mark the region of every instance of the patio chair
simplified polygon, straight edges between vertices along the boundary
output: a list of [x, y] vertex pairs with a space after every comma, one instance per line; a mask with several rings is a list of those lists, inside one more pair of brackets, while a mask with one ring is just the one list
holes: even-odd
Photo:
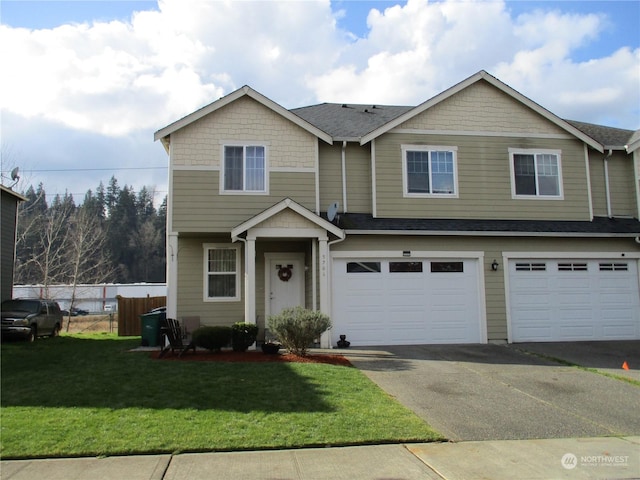
[[173, 355], [177, 349], [179, 352], [178, 356], [181, 357], [186, 352], [191, 349], [195, 355], [196, 349], [195, 343], [192, 340], [188, 341], [185, 329], [183, 329], [178, 320], [167, 318], [165, 321], [165, 325], [161, 330], [166, 339], [164, 343], [169, 345], [165, 345], [160, 353], [159, 358], [161, 358], [168, 353], [169, 349]]

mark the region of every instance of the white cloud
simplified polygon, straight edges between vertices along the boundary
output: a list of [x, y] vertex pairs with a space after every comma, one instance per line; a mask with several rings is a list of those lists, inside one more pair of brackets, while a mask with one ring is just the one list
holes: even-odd
[[124, 136], [134, 131], [158, 129], [246, 83], [288, 108], [323, 101], [417, 104], [483, 68], [557, 114], [595, 122], [600, 110], [615, 111], [620, 126], [639, 127], [639, 51], [623, 48], [605, 57], [583, 62], [572, 61], [572, 53], [596, 40], [608, 23], [602, 15], [578, 15], [540, 9], [514, 18], [504, 2], [449, 1], [430, 3], [425, 0], [409, 0], [405, 5], [370, 11], [367, 19], [369, 34], [363, 39], [339, 29], [337, 21], [345, 16], [345, 11], [333, 11], [328, 0], [293, 2], [208, 2], [196, 0], [159, 0], [158, 10], [136, 12], [128, 22], [118, 21], [68, 25], [46, 30], [30, 30], [0, 26], [0, 53], [4, 70], [0, 80], [0, 104], [5, 111], [27, 118], [57, 122], [70, 128], [114, 136]]
[[405, 6], [394, 6], [383, 11], [372, 10], [368, 16], [369, 35], [346, 47], [335, 67], [318, 75], [308, 77], [308, 84], [322, 100], [344, 102], [418, 104], [483, 68], [560, 116], [595, 122], [606, 120], [624, 128], [640, 128], [640, 69], [639, 52], [623, 48], [606, 57], [582, 62], [573, 61], [571, 57], [576, 50], [596, 40], [603, 30], [610, 27], [608, 19], [600, 13], [584, 15], [538, 10], [514, 18], [503, 2], [464, 2], [448, 1], [433, 3], [422, 0], [409, 0]]
[[305, 73], [317, 73], [334, 58], [334, 53], [340, 46], [335, 22], [328, 2], [213, 2], [174, 0], [161, 0], [158, 11], [137, 12], [128, 23], [119, 21], [69, 25], [47, 30], [30, 30], [0, 26], [1, 53], [6, 72], [0, 79], [0, 102], [3, 109], [29, 118], [36, 117], [60, 122], [70, 127], [110, 135], [124, 135], [133, 130], [147, 127], [158, 128], [218, 98], [231, 90], [248, 82], [272, 96], [286, 98], [296, 91], [299, 99], [309, 98], [309, 94], [300, 83]]

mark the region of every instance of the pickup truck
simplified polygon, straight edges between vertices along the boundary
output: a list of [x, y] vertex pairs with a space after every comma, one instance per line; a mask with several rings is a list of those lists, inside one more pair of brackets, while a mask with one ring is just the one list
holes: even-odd
[[38, 336], [49, 336], [54, 337], [59, 335], [62, 326], [63, 318], [60, 308], [57, 302], [49, 300], [37, 299], [14, 299], [10, 300], [6, 300], [0, 305], [1, 315], [1, 333], [3, 338], [17, 336], [21, 337], [31, 342], [35, 340]]

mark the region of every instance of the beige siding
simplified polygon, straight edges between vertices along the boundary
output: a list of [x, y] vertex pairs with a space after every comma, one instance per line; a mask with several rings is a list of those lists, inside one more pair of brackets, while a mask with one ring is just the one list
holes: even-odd
[[205, 170], [175, 170], [173, 174], [173, 231], [182, 232], [217, 232], [228, 231], [285, 198], [289, 197], [312, 211], [315, 211], [315, 177], [313, 173], [293, 172], [271, 172], [270, 177], [270, 195], [219, 195], [219, 171]]
[[185, 166], [220, 167], [222, 147], [225, 142], [266, 142], [269, 168], [316, 168], [316, 148], [317, 138], [249, 97], [242, 97], [236, 101], [171, 134], [171, 161], [174, 166]]
[[481, 81], [474, 84], [432, 107], [422, 114], [415, 117], [400, 125], [399, 129], [441, 130], [454, 131], [486, 132], [509, 133], [552, 134], [567, 135], [566, 131], [550, 122], [521, 103], [485, 81]]
[[[341, 145], [337, 143], [333, 145], [328, 145], [323, 142], [319, 142], [320, 146], [319, 151], [320, 162], [319, 160], [320, 206], [321, 211], [326, 211], [329, 205], [335, 202], [340, 202], [340, 212], [343, 207], [342, 182], [341, 157]], [[353, 183], [350, 178], [349, 187]]]
[[[640, 252], [640, 247], [630, 239], [582, 239], [578, 238], [562, 239], [539, 237], [510, 238], [504, 237], [446, 237], [386, 236], [350, 235], [346, 240], [332, 247], [332, 251], [354, 252], [354, 256], [363, 251], [392, 252], [400, 253], [405, 250], [430, 252], [463, 251], [484, 252], [484, 266], [481, 270], [484, 274], [487, 327], [488, 341], [502, 341], [507, 339], [507, 320], [504, 277], [503, 252], [570, 252], [576, 252], [578, 257], [580, 252], [588, 253], [595, 252], [618, 252], [627, 251]], [[494, 258], [501, 264], [497, 272], [492, 271], [490, 266]]]
[[621, 152], [614, 152], [612, 156], [608, 161], [608, 167], [611, 198], [612, 216], [636, 216], [636, 196], [634, 182], [633, 162], [631, 156]]
[[[584, 152], [582, 144], [576, 140], [526, 138], [522, 137], [491, 137], [467, 135], [424, 135], [403, 133], [386, 135], [376, 140], [376, 165], [377, 213], [379, 217], [434, 218], [464, 218], [509, 219], [590, 220]], [[419, 144], [457, 147], [458, 198], [403, 198], [402, 155], [401, 148], [402, 144]], [[512, 199], [509, 148], [536, 149], [559, 149], [561, 154], [564, 200], [540, 199]]]
[[[230, 243], [228, 237], [222, 236], [209, 236], [207, 237], [179, 237], [178, 273], [178, 291], [177, 314], [178, 318], [189, 316], [199, 316], [202, 325], [231, 325], [236, 322], [244, 321], [244, 282], [241, 278], [242, 295], [239, 301], [227, 302], [203, 302], [204, 290], [204, 267], [203, 244], [210, 243]], [[290, 241], [280, 239], [260, 241], [256, 242], [256, 289], [255, 293], [256, 311], [256, 321], [260, 329], [259, 338], [263, 339], [265, 324], [265, 253], [300, 252], [305, 253], [305, 264], [308, 268], [305, 272], [305, 302], [307, 307], [311, 308], [313, 295], [312, 286], [311, 246], [310, 240]], [[242, 268], [244, 272], [244, 245], [240, 251]]]
[[[372, 213], [371, 170], [371, 154], [369, 145], [361, 146], [355, 143], [348, 143], [345, 152], [345, 162], [347, 193], [347, 210], [351, 213]], [[344, 212], [344, 202], [342, 178], [342, 143], [337, 143], [331, 146], [321, 143], [319, 151], [320, 157], [320, 204], [321, 210], [326, 211], [327, 207], [334, 202], [339, 202], [340, 206], [339, 212]]]
[[[239, 301], [227, 302], [203, 302], [204, 290], [204, 264], [203, 243], [223, 243], [228, 242], [228, 238], [220, 237], [207, 237], [205, 238], [179, 238], [178, 242], [177, 314], [178, 318], [189, 316], [199, 316], [201, 325], [231, 325], [236, 322], [244, 321], [244, 281], [240, 282], [242, 294]], [[242, 270], [244, 270], [244, 253], [241, 249]]]
[[589, 166], [591, 187], [593, 208], [593, 215], [602, 217], [607, 216], [607, 207], [604, 170], [603, 158], [603, 154], [599, 152], [591, 151], [589, 153]]
[[[637, 216], [636, 195], [634, 181], [633, 161], [631, 156], [617, 150], [607, 159], [608, 169], [610, 198], [611, 202], [611, 216], [632, 217]], [[590, 151], [590, 169], [593, 203], [595, 216], [608, 216], [607, 208], [604, 159], [607, 154]]]
[[348, 212], [353, 213], [372, 213], [372, 199], [371, 156], [369, 144], [362, 147], [356, 144], [348, 144], [346, 151], [346, 165]]

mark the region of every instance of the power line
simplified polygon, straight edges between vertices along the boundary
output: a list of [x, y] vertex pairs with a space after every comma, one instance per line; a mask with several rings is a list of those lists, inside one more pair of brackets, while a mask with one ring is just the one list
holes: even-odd
[[152, 167], [121, 167], [99, 168], [80, 168], [58, 169], [44, 169], [24, 170], [21, 172], [28, 173], [61, 172], [69, 172], [92, 171], [102, 171], [125, 170], [146, 170], [163, 169], [167, 169], [167, 166], [159, 167], [161, 166], [156, 166]]

